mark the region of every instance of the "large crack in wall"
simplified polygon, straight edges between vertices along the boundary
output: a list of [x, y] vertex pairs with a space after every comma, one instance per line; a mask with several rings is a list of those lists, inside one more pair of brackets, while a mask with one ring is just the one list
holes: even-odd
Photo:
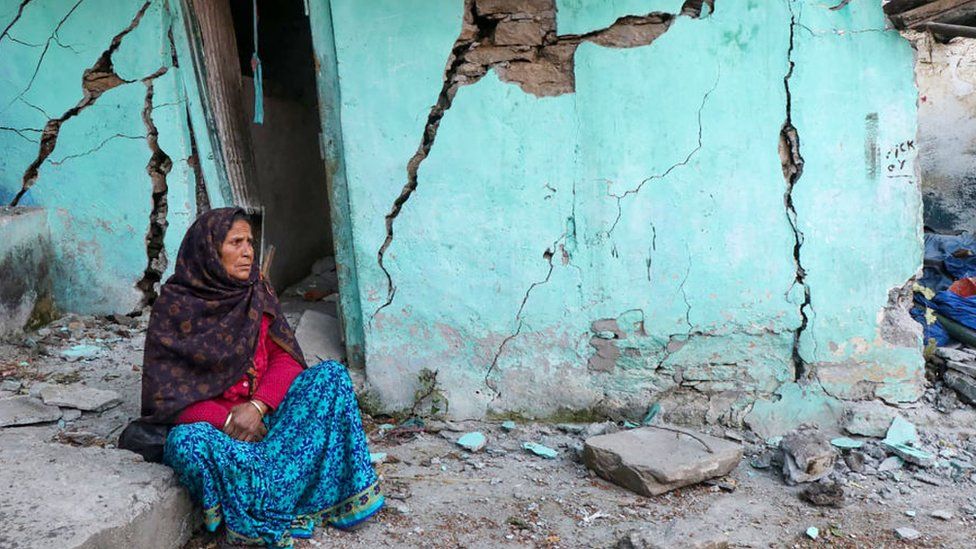
[[786, 117], [780, 133], [779, 150], [786, 187], [784, 198], [786, 213], [794, 238], [793, 255], [795, 267], [795, 283], [803, 287], [803, 300], [799, 307], [801, 322], [799, 327], [794, 332], [792, 358], [795, 380], [799, 381], [808, 376], [807, 366], [800, 352], [801, 337], [809, 322], [808, 311], [811, 305], [811, 295], [810, 288], [806, 281], [806, 272], [803, 266], [801, 254], [804, 236], [797, 223], [797, 215], [793, 198], [793, 191], [802, 174], [804, 161], [800, 151], [800, 141], [798, 132], [792, 121], [792, 100], [790, 82], [795, 66], [793, 56], [797, 17], [790, 2], [790, 21], [787, 60], [788, 68], [783, 80], [786, 99]]
[[38, 179], [40, 167], [55, 149], [61, 127], [64, 123], [95, 103], [102, 94], [109, 90], [124, 84], [135, 82], [135, 80], [124, 80], [116, 74], [113, 67], [112, 56], [119, 48], [124, 37], [136, 28], [152, 1], [147, 1], [141, 6], [128, 26], [113, 37], [108, 48], [103, 52], [92, 66], [84, 71], [82, 78], [83, 97], [78, 103], [56, 118], [49, 118], [41, 133], [38, 154], [26, 169], [22, 178], [22, 187], [9, 204], [16, 207], [22, 198]]
[[167, 195], [168, 191], [167, 176], [172, 168], [172, 159], [160, 148], [158, 140], [158, 130], [152, 117], [154, 89], [154, 80], [167, 72], [168, 68], [164, 67], [153, 74], [143, 79], [146, 89], [145, 101], [142, 116], [146, 129], [146, 142], [152, 154], [146, 168], [152, 184], [152, 206], [146, 239], [147, 265], [142, 278], [135, 286], [143, 293], [143, 306], [150, 305], [158, 295], [157, 287], [167, 266], [167, 258], [165, 253], [164, 240], [168, 225], [167, 218], [168, 208]]
[[385, 218], [386, 236], [377, 253], [378, 264], [387, 281], [387, 298], [371, 315], [371, 320], [394, 301], [397, 287], [385, 263], [385, 256], [394, 239], [394, 222], [417, 187], [419, 169], [434, 145], [439, 125], [460, 87], [476, 83], [493, 68], [501, 80], [516, 84], [527, 93], [541, 97], [562, 95], [575, 92], [574, 60], [577, 47], [584, 42], [591, 42], [605, 47], [626, 48], [646, 46], [665, 33], [678, 16], [700, 18], [705, 9], [710, 13], [714, 10], [714, 0], [686, 0], [679, 13], [652, 12], [645, 15], [621, 17], [608, 27], [583, 34], [558, 35], [556, 25], [556, 0], [465, 0], [462, 28], [448, 58], [441, 90], [429, 113], [419, 147], [407, 164], [407, 181]]

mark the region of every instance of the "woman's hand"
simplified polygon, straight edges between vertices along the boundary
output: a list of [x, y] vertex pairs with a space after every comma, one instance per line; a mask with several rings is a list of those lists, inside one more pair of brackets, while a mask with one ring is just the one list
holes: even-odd
[[230, 411], [231, 419], [224, 429], [226, 434], [235, 439], [247, 442], [258, 442], [262, 440], [268, 431], [262, 421], [263, 417], [256, 407], [250, 403], [250, 401], [236, 406]]

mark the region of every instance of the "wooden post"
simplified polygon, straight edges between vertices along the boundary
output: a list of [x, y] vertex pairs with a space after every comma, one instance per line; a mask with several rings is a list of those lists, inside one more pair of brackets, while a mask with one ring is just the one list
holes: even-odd
[[197, 32], [190, 34], [200, 37], [193, 46], [196, 50], [194, 57], [203, 67], [196, 73], [205, 77], [198, 85], [206, 87], [206, 99], [215, 127], [210, 129], [216, 133], [220, 145], [228, 180], [236, 205], [253, 209], [261, 208], [257, 190], [256, 171], [249, 127], [249, 123], [243, 101], [241, 74], [235, 34], [229, 0], [184, 0], [190, 22]]

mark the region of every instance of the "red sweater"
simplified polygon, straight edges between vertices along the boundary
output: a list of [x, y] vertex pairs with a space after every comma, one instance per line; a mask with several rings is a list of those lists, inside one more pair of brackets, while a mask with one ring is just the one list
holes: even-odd
[[261, 326], [254, 359], [254, 383], [256, 387], [252, 396], [249, 377], [246, 373], [239, 381], [229, 388], [221, 395], [212, 399], [194, 403], [183, 410], [177, 419], [177, 423], [187, 423], [206, 422], [222, 430], [231, 409], [252, 399], [259, 400], [273, 410], [279, 406], [293, 381], [303, 370], [296, 360], [267, 335], [271, 317], [264, 315]]

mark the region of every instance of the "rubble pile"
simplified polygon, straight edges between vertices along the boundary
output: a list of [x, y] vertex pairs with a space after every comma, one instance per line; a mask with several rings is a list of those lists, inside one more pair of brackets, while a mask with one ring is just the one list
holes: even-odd
[[935, 356], [930, 357], [929, 361], [947, 386], [956, 392], [960, 400], [970, 405], [976, 406], [976, 350], [965, 346], [961, 346], [958, 348], [938, 347], [935, 352]]

